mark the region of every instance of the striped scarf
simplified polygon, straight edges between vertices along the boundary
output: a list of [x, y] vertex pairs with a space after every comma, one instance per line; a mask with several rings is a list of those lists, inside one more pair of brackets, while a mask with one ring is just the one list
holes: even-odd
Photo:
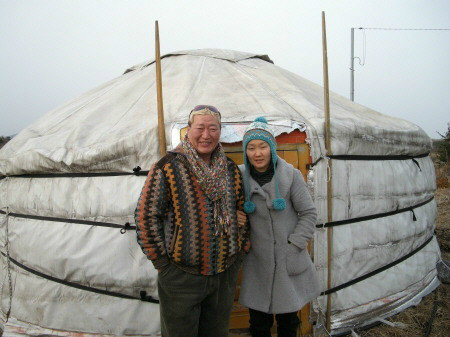
[[218, 236], [224, 233], [228, 233], [228, 229], [230, 225], [230, 218], [227, 206], [227, 194], [229, 179], [227, 169], [227, 159], [220, 143], [211, 155], [211, 159], [209, 167], [199, 156], [197, 152], [190, 142], [187, 134], [181, 143], [184, 153], [189, 163], [194, 174], [202, 189], [208, 198], [213, 204], [213, 210], [215, 226], [215, 235]]

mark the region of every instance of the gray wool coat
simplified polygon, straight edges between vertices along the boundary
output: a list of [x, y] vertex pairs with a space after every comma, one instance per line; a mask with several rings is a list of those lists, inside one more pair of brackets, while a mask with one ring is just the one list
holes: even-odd
[[[272, 200], [276, 198], [275, 193], [275, 177], [262, 187], [251, 177], [246, 183], [250, 185], [250, 199], [256, 205], [255, 213], [249, 214], [251, 249], [244, 261], [239, 302], [244, 306], [267, 313], [285, 313], [298, 311], [306, 304], [318, 296], [321, 290], [314, 266], [307, 249], [307, 241], [313, 237], [316, 222], [317, 214], [314, 204], [300, 171], [278, 156], [278, 162], [276, 170], [281, 197], [286, 200], [286, 209], [279, 211], [273, 209]], [[245, 178], [245, 165], [239, 165], [240, 170]]]

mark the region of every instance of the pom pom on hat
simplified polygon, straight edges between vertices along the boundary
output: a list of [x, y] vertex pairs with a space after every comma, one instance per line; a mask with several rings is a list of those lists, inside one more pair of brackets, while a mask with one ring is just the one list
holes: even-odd
[[255, 204], [249, 200], [244, 203], [244, 212], [248, 214], [250, 214], [254, 212], [255, 210]]
[[254, 121], [255, 122], [267, 123], [266, 124], [268, 123], [265, 117], [257, 117]]
[[273, 200], [273, 206], [275, 210], [284, 210], [286, 207], [286, 203], [285, 199], [281, 198], [277, 198]]

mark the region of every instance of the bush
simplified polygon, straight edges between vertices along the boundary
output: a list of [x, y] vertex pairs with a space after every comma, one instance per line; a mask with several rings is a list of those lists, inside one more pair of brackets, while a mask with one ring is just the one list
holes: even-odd
[[448, 163], [450, 154], [450, 126], [448, 126], [448, 129], [445, 135], [438, 133], [441, 136], [442, 140], [437, 141], [436, 144], [436, 149], [437, 159], [442, 163]]
[[0, 136], [0, 148], [2, 148], [10, 139], [11, 141], [11, 137], [8, 137]]

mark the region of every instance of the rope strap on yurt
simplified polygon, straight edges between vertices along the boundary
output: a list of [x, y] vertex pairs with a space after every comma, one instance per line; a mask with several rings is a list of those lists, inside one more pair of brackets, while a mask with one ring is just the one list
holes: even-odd
[[430, 202], [434, 199], [434, 195], [432, 197], [418, 204], [393, 211], [375, 214], [367, 216], [360, 217], [349, 219], [337, 221], [321, 224], [317, 224], [315, 228], [322, 228], [333, 227], [348, 224], [365, 221], [393, 215], [409, 211], [411, 211], [413, 215], [413, 221], [417, 221], [414, 211], [414, 209], [422, 206]]
[[34, 174], [13, 175], [7, 176], [0, 176], [0, 180], [1, 180], [7, 177], [18, 178], [65, 178], [88, 177], [99, 177], [122, 176], [130, 175], [141, 176], [147, 176], [150, 171], [142, 171], [138, 165], [137, 167], [133, 168], [133, 172], [103, 172], [71, 173], [56, 173]]
[[[128, 230], [135, 230], [137, 226], [131, 226], [129, 222], [125, 223], [124, 225], [113, 223], [85, 220], [65, 218], [42, 216], [31, 215], [15, 213], [9, 213], [8, 215], [12, 217], [37, 220], [56, 222], [72, 223], [77, 224], [89, 225], [105, 227], [118, 228], [120, 229], [120, 233], [123, 234]], [[0, 214], [5, 214], [5, 212], [0, 210]]]
[[327, 295], [336, 292], [354, 284], [364, 280], [375, 275], [384, 271], [404, 261], [410, 257], [417, 253], [430, 243], [434, 236], [432, 236], [425, 241], [425, 242], [415, 249], [406, 255], [388, 264], [369, 273], [363, 275], [345, 283], [327, 290], [321, 293], [320, 295]]
[[[332, 155], [326, 156], [330, 159], [343, 160], [360, 160], [371, 161], [376, 160], [374, 161], [393, 160], [411, 160], [418, 166], [419, 170], [421, 170], [420, 166], [416, 159], [417, 158], [423, 158], [429, 156], [429, 153], [424, 153], [422, 154], [413, 156], [405, 155], [385, 155], [381, 156], [371, 155]], [[308, 168], [309, 169], [315, 166], [319, 161], [323, 159], [323, 155], [322, 157], [318, 158], [315, 162], [309, 165]]]
[[[27, 271], [28, 272], [51, 281], [55, 282], [71, 287], [104, 295], [112, 296], [127, 299], [139, 300], [147, 302], [155, 303], [159, 303], [159, 300], [147, 295], [146, 291], [140, 291], [140, 297], [137, 297], [116, 292], [106, 290], [87, 286], [57, 278], [43, 273], [35, 270], [19, 262], [11, 257], [9, 257], [9, 260], [19, 267]], [[3, 252], [1, 253], [5, 256]]]

